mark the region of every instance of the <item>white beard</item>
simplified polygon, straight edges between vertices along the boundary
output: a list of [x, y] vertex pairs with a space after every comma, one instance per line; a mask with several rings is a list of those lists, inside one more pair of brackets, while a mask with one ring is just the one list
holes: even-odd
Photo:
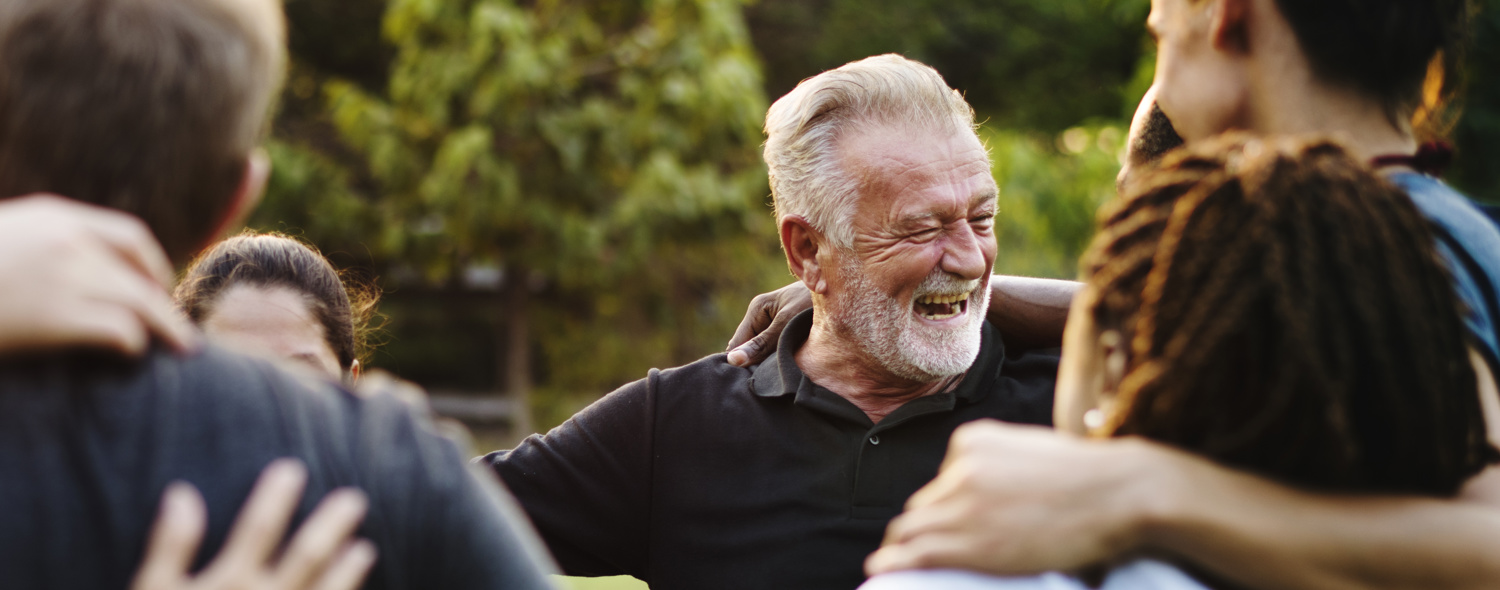
[[[989, 294], [989, 275], [981, 280], [963, 281], [937, 268], [918, 286], [911, 301], [900, 301], [881, 292], [863, 271], [863, 266], [851, 255], [841, 260], [841, 271], [846, 277], [843, 294], [837, 297], [830, 320], [838, 330], [851, 335], [856, 345], [895, 375], [915, 381], [930, 382], [966, 372], [977, 357], [982, 341], [982, 325], [987, 311]], [[965, 292], [970, 293], [963, 323], [950, 327], [927, 326], [916, 315], [914, 307], [916, 299], [933, 294], [956, 294]]]

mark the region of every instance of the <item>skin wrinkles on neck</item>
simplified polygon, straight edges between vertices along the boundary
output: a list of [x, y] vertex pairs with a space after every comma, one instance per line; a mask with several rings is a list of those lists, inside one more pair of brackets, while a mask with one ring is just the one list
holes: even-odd
[[953, 390], [961, 383], [966, 373], [944, 378], [933, 382], [914, 381], [889, 373], [878, 360], [869, 357], [861, 350], [846, 340], [833, 335], [840, 330], [827, 325], [815, 314], [814, 327], [808, 340], [796, 355], [796, 362], [808, 379], [848, 400], [877, 424], [892, 412], [912, 400]]
[[[910, 130], [883, 130], [848, 138], [845, 165], [859, 173], [861, 181], [860, 211], [855, 214], [852, 253], [869, 268], [905, 264], [926, 273], [954, 265], [952, 250], [967, 252], [976, 243], [983, 261], [986, 281], [995, 256], [993, 233], [978, 239], [969, 225], [976, 214], [994, 214], [996, 189], [983, 148], [974, 137], [958, 141], [913, 141]], [[807, 341], [794, 355], [806, 378], [850, 401], [876, 423], [911, 400], [956, 389], [966, 372], [925, 382], [895, 374], [856, 341], [850, 328], [831, 320], [829, 293], [815, 294], [813, 326]], [[832, 254], [818, 254], [830, 290], [849, 287], [849, 278], [840, 276]], [[925, 275], [918, 275], [895, 286], [900, 291], [884, 295], [905, 301]], [[912, 238], [910, 224], [936, 229], [936, 238]], [[965, 312], [982, 317], [986, 310], [971, 308]]]

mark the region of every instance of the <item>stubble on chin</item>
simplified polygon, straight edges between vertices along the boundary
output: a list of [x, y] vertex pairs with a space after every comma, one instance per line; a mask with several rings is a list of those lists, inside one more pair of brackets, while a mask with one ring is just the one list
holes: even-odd
[[[834, 303], [832, 318], [839, 332], [844, 334], [869, 357], [881, 363], [885, 369], [902, 378], [922, 382], [930, 382], [966, 372], [977, 357], [982, 338], [982, 325], [988, 302], [988, 277], [981, 279], [971, 291], [964, 324], [950, 328], [926, 325], [917, 318], [913, 310], [914, 301], [900, 301], [880, 291], [855, 261], [845, 260], [842, 264], [842, 274], [847, 277], [843, 292]], [[916, 298], [924, 295], [932, 288], [942, 289], [963, 282], [936, 270], [915, 293]]]

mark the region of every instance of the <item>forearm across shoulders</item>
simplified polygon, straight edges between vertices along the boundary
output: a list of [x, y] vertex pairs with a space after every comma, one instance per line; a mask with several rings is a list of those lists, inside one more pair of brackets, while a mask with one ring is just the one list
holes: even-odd
[[1259, 477], [1227, 469], [1195, 456], [1152, 445], [1142, 457], [1157, 465], [1145, 471], [1154, 475], [1153, 492], [1141, 495], [1135, 537], [1141, 549], [1176, 555], [1249, 588], [1493, 588], [1500, 579], [1500, 509], [1479, 502], [1411, 497], [1359, 497], [1311, 493], [1286, 487]]

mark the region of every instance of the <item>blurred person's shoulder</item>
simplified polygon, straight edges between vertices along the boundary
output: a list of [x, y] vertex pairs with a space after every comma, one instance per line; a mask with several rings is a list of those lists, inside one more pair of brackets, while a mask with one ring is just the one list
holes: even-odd
[[355, 436], [354, 428], [363, 414], [384, 408], [387, 413], [404, 411], [401, 403], [361, 405], [361, 400], [334, 383], [289, 371], [268, 360], [242, 355], [211, 344], [192, 354], [182, 356], [158, 348], [139, 359], [125, 359], [113, 354], [85, 351], [13, 356], [0, 359], [0, 414], [0, 422], [63, 423], [117, 437], [131, 431], [157, 430], [151, 437], [156, 444], [213, 441], [235, 436], [238, 448], [261, 448], [291, 451], [314, 440]]
[[[309, 483], [295, 521], [305, 518], [317, 498], [340, 486], [364, 489], [372, 505], [361, 534], [376, 543], [381, 559], [370, 577], [389, 588], [545, 587], [545, 556], [530, 549], [534, 541], [495, 483], [473, 477], [459, 448], [433, 431], [430, 421], [392, 394], [357, 395], [330, 381], [290, 371], [273, 362], [211, 346], [187, 357], [161, 351], [136, 360], [85, 352], [0, 358], [0, 483], [0, 500], [32, 507], [35, 514], [0, 514], [0, 547], [1, 587], [9, 574], [28, 580], [57, 575], [47, 560], [57, 547], [25, 547], [24, 539], [64, 530], [68, 539], [106, 539], [110, 542], [68, 551], [106, 563], [132, 565], [139, 552], [162, 488], [173, 479], [191, 482], [203, 493], [210, 516], [205, 551], [217, 551], [262, 466], [279, 457], [297, 457], [309, 467]], [[66, 587], [105, 587], [128, 578], [129, 570], [105, 566]], [[119, 525], [100, 531], [100, 519], [85, 507], [107, 505], [105, 521]]]
[[[0, 358], [0, 392], [11, 395], [60, 390], [72, 392], [75, 398], [89, 392], [108, 392], [116, 396], [152, 395], [186, 403], [237, 403], [247, 400], [271, 399], [284, 402], [300, 403], [308, 399], [327, 404], [341, 397], [351, 397], [335, 384], [283, 369], [270, 361], [237, 353], [215, 345], [207, 345], [192, 354], [180, 355], [158, 347], [139, 359], [124, 358], [112, 353], [83, 350], [38, 354], [19, 354]], [[290, 393], [306, 394], [297, 398], [283, 397]]]

